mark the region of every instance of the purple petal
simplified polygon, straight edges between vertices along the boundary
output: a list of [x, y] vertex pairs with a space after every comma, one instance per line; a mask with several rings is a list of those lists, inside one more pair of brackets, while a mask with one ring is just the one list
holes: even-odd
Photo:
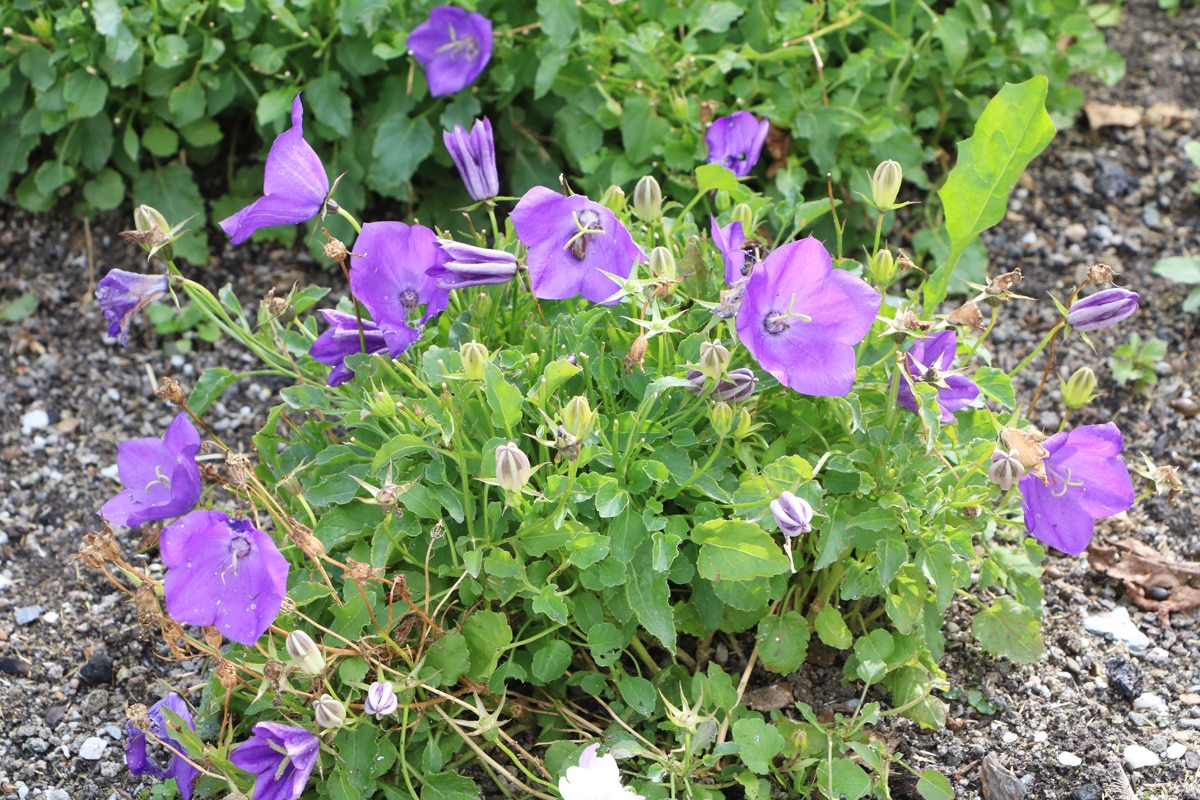
[[1094, 533], [1094, 519], [1082, 510], [1072, 492], [1059, 495], [1052, 486], [1046, 486], [1036, 476], [1026, 475], [1019, 481], [1026, 528], [1030, 535], [1042, 542], [1068, 554], [1077, 555], [1085, 551]]
[[241, 244], [258, 230], [265, 227], [306, 222], [319, 214], [324, 201], [324, 195], [317, 201], [298, 195], [265, 195], [232, 216], [220, 221], [219, 224], [230, 237], [233, 244]]
[[424, 68], [431, 95], [436, 97], [456, 93], [476, 80], [488, 63], [492, 52], [492, 26], [490, 21], [481, 15], [457, 7], [441, 6], [431, 10], [428, 20], [414, 29], [405, 42], [414, 56]]
[[769, 122], [765, 120], [759, 121], [751, 112], [739, 111], [731, 115], [714, 120], [706, 132], [706, 141], [709, 151], [707, 162], [723, 164], [739, 177], [747, 176], [758, 161], [769, 130]]
[[953, 413], [968, 406], [981, 394], [975, 383], [965, 376], [956, 374], [943, 377], [948, 388], [938, 388], [937, 401], [941, 409], [941, 422], [954, 422]]
[[726, 285], [733, 284], [744, 277], [746, 254], [742, 247], [746, 239], [741, 220], [736, 220], [723, 227], [719, 226], [715, 217], [711, 217], [711, 233], [713, 240], [723, 257], [725, 281]]
[[939, 371], [946, 371], [952, 368], [957, 346], [957, 334], [955, 330], [949, 329], [915, 340], [908, 352], [910, 356], [922, 365], [926, 367], [936, 366]]
[[438, 287], [426, 272], [438, 262], [437, 236], [433, 231], [421, 225], [410, 226], [400, 222], [372, 222], [364, 225], [354, 245], [354, 251], [362, 256], [353, 262], [350, 279], [355, 296], [368, 310], [377, 326], [385, 332], [411, 327], [409, 321], [414, 315], [416, 306], [424, 304], [425, 310], [417, 324], [422, 324], [445, 309], [448, 304], [449, 291]]

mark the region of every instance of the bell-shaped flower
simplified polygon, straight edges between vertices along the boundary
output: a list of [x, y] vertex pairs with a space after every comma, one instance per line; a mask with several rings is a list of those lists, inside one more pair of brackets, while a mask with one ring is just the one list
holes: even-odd
[[[164, 780], [175, 778], [182, 800], [190, 800], [199, 771], [185, 756], [187, 751], [173, 734], [173, 730], [162, 710], [167, 709], [182, 719], [189, 729], [194, 731], [195, 727], [190, 711], [185, 701], [177, 693], [171, 693], [152, 705], [147, 711], [148, 730], [139, 729], [132, 720], [126, 722], [126, 761], [131, 773], [135, 775], [152, 775]], [[160, 766], [153, 756], [153, 752], [164, 752], [165, 766]], [[148, 741], [147, 732], [156, 737], [155, 750], [151, 750], [152, 742]]]
[[1139, 309], [1139, 294], [1122, 288], [1110, 288], [1077, 300], [1069, 308], [1066, 317], [1067, 323], [1077, 331], [1090, 331], [1111, 326], [1133, 315]]
[[759, 120], [748, 111], [739, 111], [728, 116], [714, 120], [707, 130], [705, 137], [708, 148], [707, 163], [721, 163], [739, 177], [747, 176], [758, 161], [769, 130], [769, 121]]
[[[950, 371], [956, 354], [957, 334], [955, 330], [943, 330], [933, 335], [916, 340], [905, 355], [905, 362], [912, 382], [927, 382], [937, 387], [937, 403], [940, 410], [940, 422], [947, 423], [954, 422], [954, 413], [971, 404], [979, 396], [979, 390], [975, 383], [965, 376]], [[908, 380], [900, 379], [897, 395], [897, 404], [914, 412], [918, 409], [913, 387]]]
[[818, 396], [847, 396], [855, 379], [855, 345], [867, 335], [883, 300], [878, 293], [862, 280], [845, 271], [833, 269], [830, 255], [817, 239], [808, 238], [779, 247], [752, 269], [736, 317], [738, 336], [760, 365], [785, 385], [803, 394]]
[[814, 515], [814, 510], [808, 502], [789, 491], [784, 491], [775, 499], [770, 502], [769, 507], [780, 530], [787, 536], [793, 538], [811, 530], [811, 521]]
[[581, 753], [578, 766], [568, 766], [564, 774], [559, 780], [559, 792], [564, 800], [643, 800], [643, 796], [637, 794], [631, 789], [622, 786], [618, 767], [615, 759], [609, 752], [602, 756], [597, 756], [598, 744], [591, 744]]
[[565, 299], [581, 295], [593, 303], [616, 304], [620, 282], [628, 278], [635, 263], [643, 260], [644, 256], [624, 226], [609, 209], [580, 195], [564, 196], [538, 185], [527, 192], [512, 211], [511, 216], [519, 240], [528, 248], [527, 263], [534, 296], [543, 299]]
[[259, 229], [271, 226], [306, 222], [321, 214], [325, 207], [330, 190], [330, 183], [325, 168], [316, 153], [303, 137], [303, 109], [299, 93], [293, 101], [291, 113], [292, 127], [276, 138], [269, 151], [265, 166], [264, 183], [264, 196], [219, 223], [235, 245], [243, 242]]
[[1077, 555], [1086, 550], [1093, 536], [1095, 520], [1122, 512], [1133, 504], [1135, 496], [1129, 471], [1119, 457], [1123, 446], [1123, 437], [1116, 425], [1110, 422], [1098, 425], [1088, 425], [1055, 434], [1041, 443], [1048, 455], [1044, 457], [1045, 477], [1040, 479], [1032, 470], [1019, 480], [1026, 530], [1038, 540], [1068, 554]]
[[242, 770], [257, 776], [253, 793], [253, 800], [299, 800], [320, 754], [320, 739], [304, 728], [272, 722], [259, 722], [253, 728], [254, 736], [234, 749], [228, 758], [232, 764]]
[[[362, 256], [354, 260], [349, 279], [355, 296], [367, 309], [386, 340], [390, 354], [395, 358], [418, 338], [425, 322], [447, 308], [449, 291], [439, 287], [428, 273], [438, 262], [439, 254], [437, 235], [429, 228], [397, 222], [371, 222], [363, 225], [353, 250]], [[423, 305], [424, 311], [418, 314], [417, 307]]]
[[129, 331], [134, 316], [153, 302], [167, 295], [169, 288], [169, 278], [165, 275], [147, 275], [114, 269], [98, 282], [95, 295], [100, 307], [109, 323], [108, 336], [113, 339], [118, 339], [122, 345], [126, 345]]
[[519, 493], [529, 481], [532, 471], [529, 459], [513, 441], [498, 447], [495, 452], [496, 476], [495, 483], [508, 493]]
[[381, 682], [377, 681], [370, 685], [364, 705], [364, 712], [368, 715], [373, 716], [378, 720], [396, 711], [398, 707], [398, 701], [392, 682], [388, 681]]
[[179, 623], [200, 626], [214, 626], [229, 639], [247, 645], [253, 645], [277, 617], [287, 589], [288, 563], [268, 533], [255, 528], [249, 520], [232, 520], [222, 511], [194, 511], [162, 530], [159, 542], [161, 557], [168, 570], [164, 580], [164, 592], [168, 614]]
[[327, 729], [342, 728], [345, 724], [347, 712], [345, 706], [330, 694], [324, 693], [313, 703], [314, 718], [319, 727]]
[[478, 202], [494, 198], [499, 194], [499, 187], [492, 127], [490, 122], [486, 117], [474, 121], [469, 132], [459, 125], [455, 125], [453, 131], [443, 131], [443, 140], [471, 197]]
[[150, 437], [123, 442], [118, 447], [117, 463], [119, 475], [126, 489], [103, 505], [98, 514], [107, 521], [132, 528], [147, 522], [172, 518], [187, 513], [195, 506], [201, 496], [201, 479], [195, 457], [200, 447], [200, 436], [186, 414], [181, 412], [173, 420], [162, 439]]
[[[321, 314], [330, 327], [320, 334], [310, 347], [309, 354], [318, 362], [333, 367], [327, 380], [328, 386], [337, 386], [351, 379], [354, 373], [345, 364], [346, 356], [364, 352], [371, 354], [389, 353], [389, 343], [380, 329], [369, 319], [362, 319], [362, 329], [360, 337], [359, 321], [354, 314], [333, 310], [322, 310]], [[409, 343], [417, 337], [414, 330]], [[394, 341], [400, 342], [400, 337], [393, 337]]]
[[437, 241], [438, 253], [436, 264], [426, 272], [439, 288], [448, 290], [474, 286], [504, 283], [512, 279], [517, 273], [517, 257], [506, 252], [443, 239]]
[[711, 233], [713, 241], [723, 258], [725, 284], [730, 285], [739, 282], [744, 276], [747, 255], [743, 247], [746, 238], [741, 221], [736, 220], [724, 226], [718, 224], [716, 217], [711, 217]]
[[[726, 372], [725, 377], [716, 381], [712, 388], [710, 396], [714, 401], [741, 402], [747, 400], [753, 393], [758, 381], [752, 369], [743, 367]], [[701, 396], [712, 379], [701, 370], [689, 369], [685, 376], [689, 383], [687, 390], [697, 396]]]
[[432, 9], [427, 21], [417, 26], [408, 37], [406, 44], [416, 59], [424, 68], [431, 95], [437, 97], [456, 93], [475, 81], [489, 62], [492, 52], [492, 24], [485, 16], [456, 7], [440, 6]]

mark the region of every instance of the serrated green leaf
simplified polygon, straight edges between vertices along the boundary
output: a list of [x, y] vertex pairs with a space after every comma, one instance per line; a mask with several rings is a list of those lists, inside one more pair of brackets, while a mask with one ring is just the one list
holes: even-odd
[[340, 136], [347, 137], [351, 133], [353, 116], [351, 99], [342, 89], [342, 79], [336, 72], [329, 72], [309, 82], [304, 95], [306, 110], [310, 110], [316, 120], [334, 129]]
[[820, 640], [825, 644], [836, 649], [847, 649], [853, 644], [853, 636], [837, 608], [832, 605], [826, 605], [816, 616], [814, 620], [814, 628]]
[[1010, 377], [1002, 370], [990, 367], [982, 367], [976, 373], [974, 377], [975, 382], [982, 393], [995, 400], [1006, 408], [1014, 408], [1016, 400], [1015, 394]]
[[237, 379], [238, 375], [225, 368], [214, 367], [206, 369], [189, 395], [188, 406], [190, 410], [199, 415], [203, 414], [215, 400], [219, 398]]
[[763, 665], [773, 672], [783, 675], [792, 673], [802, 665], [806, 657], [810, 635], [807, 620], [796, 611], [788, 611], [781, 615], [769, 615], [759, 622], [756, 638], [758, 649]]
[[701, 576], [712, 581], [747, 581], [781, 574], [789, 569], [789, 563], [780, 546], [756, 524], [739, 520], [710, 520], [693, 529], [691, 537], [701, 548], [697, 566]]
[[1040, 636], [1040, 623], [1031, 610], [1008, 595], [999, 598], [986, 609], [975, 616], [972, 627], [975, 636], [985, 651], [993, 655], [1009, 658], [1020, 663], [1037, 663], [1044, 654], [1044, 645]]
[[748, 768], [757, 774], [764, 775], [770, 773], [772, 761], [783, 751], [786, 742], [782, 734], [773, 726], [757, 718], [743, 718], [732, 724], [733, 738], [738, 747], [739, 757]]
[[641, 625], [661, 642], [668, 652], [674, 652], [676, 645], [676, 631], [673, 611], [670, 604], [670, 591], [665, 574], [652, 569], [653, 547], [652, 542], [648, 537], [638, 547], [628, 565], [626, 588], [626, 596], [629, 604]]
[[537, 0], [537, 12], [541, 23], [541, 27], [555, 48], [564, 49], [570, 42], [578, 26], [578, 8], [576, 0]]
[[108, 94], [108, 87], [104, 80], [97, 76], [83, 71], [70, 73], [63, 85], [63, 98], [67, 104], [67, 120], [75, 120], [89, 118], [103, 111]]
[[699, 191], [704, 192], [722, 190], [732, 191], [738, 187], [739, 183], [734, 173], [722, 164], [706, 164], [696, 168], [695, 174], [697, 178]]

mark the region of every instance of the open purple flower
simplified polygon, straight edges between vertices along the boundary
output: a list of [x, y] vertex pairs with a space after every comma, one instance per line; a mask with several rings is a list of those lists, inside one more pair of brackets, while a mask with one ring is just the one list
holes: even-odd
[[200, 436], [186, 414], [181, 412], [173, 420], [162, 439], [150, 437], [123, 442], [118, 446], [117, 467], [125, 490], [106, 502], [99, 511], [100, 516], [109, 522], [133, 528], [147, 522], [177, 517], [191, 510], [199, 500], [201, 493], [201, 480], [195, 457], [200, 445]]
[[[975, 383], [965, 376], [950, 372], [956, 354], [957, 334], [955, 330], [944, 330], [933, 335], [916, 340], [905, 355], [907, 368], [913, 382], [927, 382], [937, 386], [937, 401], [940, 411], [940, 420], [944, 423], [954, 422], [954, 413], [970, 404], [979, 396], [979, 390]], [[908, 380], [900, 379], [897, 396], [897, 404], [914, 412], [918, 411], [914, 390]]]
[[801, 393], [816, 396], [846, 396], [855, 380], [855, 345], [867, 335], [883, 300], [878, 293], [862, 280], [844, 271], [833, 269], [830, 254], [816, 238], [808, 238], [779, 247], [752, 269], [736, 318], [738, 336], [762, 367], [784, 384]]
[[[355, 296], [367, 309], [386, 340], [390, 354], [395, 358], [417, 339], [425, 322], [445, 309], [448, 303], [449, 291], [439, 287], [427, 272], [438, 263], [439, 253], [437, 235], [430, 229], [420, 225], [409, 225], [399, 222], [375, 222], [365, 224], [354, 245], [354, 251], [362, 256], [354, 261], [349, 280]], [[424, 312], [418, 316], [416, 307], [424, 305]]]
[[1066, 317], [1068, 324], [1077, 331], [1090, 331], [1111, 326], [1133, 315], [1139, 309], [1139, 294], [1122, 288], [1109, 288], [1083, 298], [1077, 299], [1068, 310]]
[[1019, 480], [1026, 530], [1036, 539], [1065, 553], [1077, 555], [1086, 550], [1093, 536], [1095, 520], [1122, 512], [1133, 504], [1135, 495], [1128, 469], [1119, 457], [1123, 446], [1123, 437], [1116, 425], [1110, 422], [1098, 425], [1088, 425], [1055, 434], [1040, 444], [1050, 453], [1044, 459], [1045, 481], [1031, 471]]
[[748, 111], [739, 111], [728, 116], [714, 120], [708, 129], [705, 136], [708, 152], [707, 163], [718, 163], [728, 167], [737, 177], [743, 177], [749, 174], [758, 160], [769, 129], [769, 121], [759, 120]]
[[511, 216], [518, 238], [528, 249], [527, 263], [534, 296], [543, 299], [565, 299], [581, 295], [594, 303], [612, 304], [617, 302], [618, 281], [628, 278], [635, 262], [643, 260], [644, 256], [625, 228], [609, 209], [580, 195], [564, 196], [538, 185], [527, 192], [512, 211]]
[[271, 722], [260, 722], [253, 727], [254, 736], [234, 749], [230, 755], [230, 762], [240, 769], [257, 776], [252, 800], [297, 800], [302, 794], [320, 753], [320, 739], [304, 728]]
[[319, 215], [325, 206], [330, 189], [330, 183], [324, 167], [316, 153], [303, 137], [303, 108], [298, 93], [291, 109], [292, 127], [276, 138], [269, 151], [265, 166], [264, 183], [264, 196], [219, 223], [235, 245], [242, 243], [260, 228], [278, 225], [303, 223]]
[[134, 316], [153, 302], [165, 296], [169, 290], [169, 278], [165, 275], [148, 275], [113, 269], [97, 283], [95, 296], [109, 324], [108, 337], [119, 340], [122, 345], [126, 345], [130, 327]]
[[431, 95], [437, 97], [456, 93], [475, 81], [489, 62], [492, 52], [492, 23], [480, 14], [449, 6], [440, 6], [432, 9], [428, 20], [415, 28], [408, 37], [406, 44], [416, 59], [424, 68]]
[[439, 288], [448, 290], [474, 286], [504, 283], [512, 279], [517, 271], [517, 260], [515, 256], [507, 252], [470, 245], [441, 238], [438, 242], [439, 255], [436, 265], [427, 272]]
[[475, 121], [469, 133], [460, 125], [455, 125], [453, 131], [443, 131], [443, 140], [471, 197], [478, 202], [494, 198], [499, 194], [499, 187], [492, 127], [490, 122], [486, 117]]
[[[371, 354], [389, 353], [389, 347], [382, 331], [369, 319], [362, 319], [362, 337], [360, 333], [358, 320], [354, 314], [333, 310], [322, 310], [321, 313], [330, 327], [317, 337], [310, 348], [309, 354], [317, 361], [332, 367], [327, 382], [329, 386], [337, 386], [351, 379], [354, 373], [345, 365], [345, 358], [350, 355], [365, 352]], [[365, 339], [366, 349], [362, 348]]]
[[278, 615], [287, 587], [288, 563], [268, 534], [254, 527], [250, 520], [232, 520], [221, 511], [195, 511], [166, 527], [159, 538], [161, 557], [168, 570], [164, 580], [164, 593], [168, 612], [177, 622], [199, 626], [214, 626], [230, 639], [242, 644], [253, 645]]
[[130, 720], [125, 723], [126, 741], [126, 761], [131, 773], [135, 775], [152, 775], [164, 780], [175, 778], [182, 800], [190, 800], [199, 771], [192, 763], [182, 756], [186, 751], [173, 732], [162, 710], [167, 709], [183, 719], [190, 730], [196, 729], [187, 704], [177, 693], [171, 693], [152, 705], [147, 711], [150, 733], [163, 743], [157, 746], [166, 754], [166, 766], [160, 766], [150, 754], [147, 731], [139, 730]]
[[724, 266], [725, 285], [731, 285], [742, 279], [746, 261], [746, 253], [742, 246], [746, 239], [741, 221], [736, 220], [723, 227], [718, 224], [716, 217], [711, 217], [711, 233], [713, 241], [722, 255]]

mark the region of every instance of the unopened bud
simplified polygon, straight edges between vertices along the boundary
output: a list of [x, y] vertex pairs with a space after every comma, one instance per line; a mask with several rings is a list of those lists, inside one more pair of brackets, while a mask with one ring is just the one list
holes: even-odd
[[727, 436], [732, 432], [734, 424], [734, 413], [732, 408], [727, 402], [719, 401], [712, 408], [710, 412], [710, 420], [717, 435], [723, 438]]
[[470, 312], [473, 320], [483, 320], [487, 319], [493, 306], [493, 302], [489, 294], [484, 292], [480, 292], [471, 299]]
[[1076, 370], [1062, 385], [1062, 394], [1064, 405], [1073, 410], [1082, 408], [1096, 398], [1095, 390], [1097, 385], [1097, 376], [1090, 367], [1085, 366]]
[[592, 431], [597, 414], [593, 412], [586, 396], [578, 395], [571, 398], [563, 408], [561, 415], [563, 427], [567, 432], [576, 438], [578, 442], [583, 442]]
[[733, 438], [740, 441], [748, 436], [753, 427], [753, 420], [749, 411], [743, 407], [739, 412], [738, 422], [733, 434]]
[[748, 204], [744, 203], [738, 203], [733, 208], [730, 213], [731, 222], [740, 222], [742, 226], [742, 231], [744, 235], [749, 237], [754, 235], [754, 212]]
[[997, 449], [992, 456], [992, 462], [988, 472], [989, 479], [1004, 491], [1008, 491], [1025, 474], [1025, 468], [1018, 456], [1013, 453], [1006, 453]]
[[[711, 391], [710, 396], [714, 401], [723, 401], [732, 403], [745, 401], [751, 396], [758, 382], [758, 378], [751, 369], [743, 367], [729, 371], [724, 379], [717, 380]], [[691, 384], [687, 389], [694, 395], [699, 396], [703, 394], [706, 387], [712, 380], [699, 370], [688, 370], [685, 377]]]
[[531, 466], [528, 458], [513, 441], [496, 448], [495, 456], [496, 466], [496, 483], [508, 493], [519, 493], [528, 482], [531, 472]]
[[477, 381], [483, 380], [486, 366], [489, 359], [489, 353], [487, 347], [475, 341], [470, 341], [460, 346], [460, 354], [462, 361], [464, 375], [468, 380]]
[[771, 511], [780, 530], [788, 537], [796, 537], [811, 530], [811, 523], [814, 513], [812, 506], [805, 500], [788, 491], [783, 491], [779, 497], [771, 501], [769, 505]]
[[1138, 309], [1139, 294], [1122, 288], [1110, 288], [1081, 299], [1076, 300], [1069, 309], [1066, 316], [1067, 323], [1077, 331], [1091, 331], [1111, 326], [1133, 315]]
[[376, 681], [370, 685], [364, 705], [364, 713], [373, 716], [378, 720], [387, 715], [395, 712], [398, 706], [398, 701], [392, 681], [380, 682]]
[[319, 699], [315, 701], [313, 707], [315, 720], [318, 726], [324, 728], [340, 728], [345, 724], [346, 714], [345, 706], [329, 694], [323, 694]]
[[600, 203], [611, 211], [618, 214], [622, 212], [626, 206], [626, 196], [624, 191], [620, 186], [612, 185], [603, 193]]
[[669, 249], [663, 246], [657, 246], [650, 252], [649, 261], [650, 274], [656, 279], [666, 281], [674, 281], [677, 275], [675, 258]]
[[152, 232], [157, 231], [169, 236], [172, 228], [163, 215], [156, 209], [148, 205], [143, 204], [138, 206], [134, 211], [135, 229], [142, 232]]
[[875, 283], [881, 286], [888, 285], [896, 274], [896, 261], [890, 250], [885, 248], [878, 251], [875, 255], [868, 258], [867, 267], [868, 274]]
[[899, 163], [893, 160], [886, 160], [878, 165], [870, 181], [873, 205], [881, 212], [893, 209], [903, 180], [903, 172]]
[[304, 631], [297, 629], [288, 634], [285, 641], [286, 650], [300, 672], [313, 676], [318, 675], [325, 669], [326, 663], [323, 654], [311, 637]]
[[638, 181], [633, 191], [632, 205], [636, 214], [643, 222], [652, 223], [660, 219], [662, 215], [662, 204], [663, 200], [661, 188], [657, 180], [652, 175], [645, 175]]
[[699, 371], [709, 378], [718, 379], [723, 375], [731, 360], [731, 355], [727, 348], [718, 340], [713, 342], [704, 341], [700, 346]]

